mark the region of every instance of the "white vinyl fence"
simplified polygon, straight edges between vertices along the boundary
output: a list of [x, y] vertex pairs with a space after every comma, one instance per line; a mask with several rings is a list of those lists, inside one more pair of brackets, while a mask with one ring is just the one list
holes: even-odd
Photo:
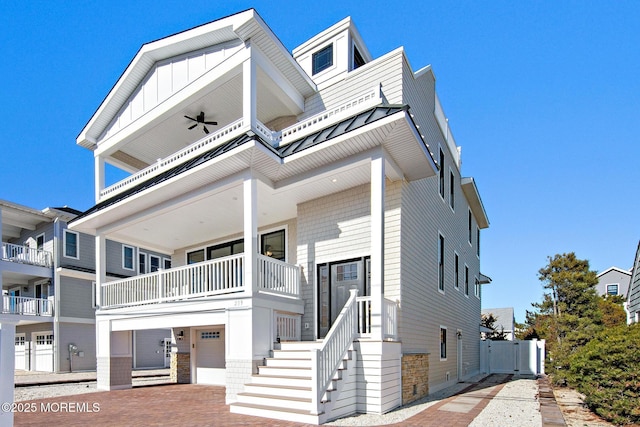
[[486, 340], [481, 341], [480, 354], [481, 372], [489, 374], [494, 373], [498, 373], [520, 375], [535, 375], [544, 374], [545, 340], [529, 340], [497, 341]]

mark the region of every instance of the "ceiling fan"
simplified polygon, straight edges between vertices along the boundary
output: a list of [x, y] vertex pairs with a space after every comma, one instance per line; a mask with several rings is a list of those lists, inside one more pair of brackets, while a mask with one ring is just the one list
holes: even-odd
[[196, 127], [200, 124], [204, 125], [203, 126], [203, 130], [205, 134], [209, 134], [209, 130], [207, 129], [206, 125], [215, 125], [219, 124], [215, 121], [205, 121], [204, 114], [205, 113], [201, 111], [196, 117], [197, 118], [190, 117], [186, 115], [184, 117], [190, 120], [196, 122], [187, 129], [191, 130]]

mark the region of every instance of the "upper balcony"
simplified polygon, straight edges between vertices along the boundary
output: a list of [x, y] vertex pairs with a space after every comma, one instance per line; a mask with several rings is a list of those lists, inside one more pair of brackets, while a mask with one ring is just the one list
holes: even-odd
[[6, 261], [43, 267], [50, 268], [53, 266], [53, 258], [51, 252], [48, 251], [35, 249], [28, 246], [18, 245], [2, 242], [2, 246], [0, 249], [0, 259]]
[[47, 299], [26, 297], [7, 295], [3, 295], [0, 299], [0, 316], [6, 320], [15, 320], [24, 323], [31, 323], [46, 320], [42, 318], [51, 319], [54, 314], [53, 297]]
[[137, 185], [145, 181], [158, 176], [181, 164], [185, 163], [221, 146], [249, 132], [254, 134], [276, 149], [309, 135], [348, 117], [355, 115], [382, 103], [380, 87], [372, 87], [337, 106], [299, 121], [278, 131], [271, 130], [274, 124], [267, 126], [257, 118], [251, 124], [245, 117], [240, 117], [215, 131], [208, 133], [202, 138], [163, 158], [159, 158], [152, 164], [105, 188], [100, 188], [98, 192], [98, 201], [102, 201], [132, 189]]
[[[103, 283], [98, 293], [100, 310], [158, 304], [198, 299], [218, 299], [251, 295], [252, 291], [245, 281], [247, 260], [245, 253], [211, 260], [114, 281]], [[258, 270], [257, 279], [257, 293], [274, 295], [285, 298], [300, 300], [300, 267], [256, 253]]]

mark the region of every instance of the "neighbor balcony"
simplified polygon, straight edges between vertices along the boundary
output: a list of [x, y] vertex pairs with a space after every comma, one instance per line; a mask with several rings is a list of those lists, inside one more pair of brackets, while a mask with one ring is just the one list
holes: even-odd
[[[221, 299], [236, 295], [242, 297], [249, 287], [245, 279], [248, 260], [246, 254], [238, 254], [212, 260], [119, 280], [107, 282], [101, 285], [99, 294], [100, 300], [100, 309], [108, 309], [167, 303], [197, 299]], [[300, 267], [283, 262], [257, 253], [257, 293], [274, 295], [292, 299], [300, 299]]]
[[0, 314], [6, 314], [24, 316], [44, 316], [49, 317], [53, 316], [53, 301], [49, 299], [16, 296], [6, 295], [2, 295], [0, 310]]
[[51, 268], [53, 264], [53, 258], [51, 252], [32, 248], [28, 246], [14, 244], [2, 242], [2, 246], [0, 250], [0, 260]]

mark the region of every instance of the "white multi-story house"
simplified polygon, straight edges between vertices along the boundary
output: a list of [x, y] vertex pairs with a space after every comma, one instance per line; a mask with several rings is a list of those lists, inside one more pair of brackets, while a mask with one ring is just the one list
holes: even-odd
[[[345, 19], [290, 52], [252, 9], [143, 45], [77, 138], [78, 145], [94, 151], [96, 205], [72, 221], [69, 228], [95, 236], [97, 275], [97, 330], [98, 386], [103, 389], [131, 388], [132, 332], [153, 328], [171, 328], [173, 337], [172, 374], [178, 382], [224, 385], [232, 412], [317, 423], [356, 412], [382, 413], [479, 372], [480, 268], [480, 231], [489, 225], [474, 179], [460, 175], [460, 155], [437, 96], [431, 66], [414, 72], [402, 47], [373, 59], [350, 18]], [[140, 276], [106, 282], [106, 240], [114, 240], [171, 254], [172, 268]], [[105, 172], [113, 166], [130, 174], [119, 182], [106, 183]]]
[[[95, 267], [95, 246], [92, 236], [68, 230], [67, 223], [82, 212], [66, 207], [38, 210], [0, 199], [0, 222], [2, 226], [2, 245], [0, 249], [0, 281], [2, 292], [2, 321], [15, 323], [15, 344], [14, 363], [15, 369], [36, 371], [61, 372], [96, 369], [95, 336]], [[108, 240], [109, 260], [107, 274], [110, 280], [119, 279], [143, 272], [158, 270], [171, 260], [165, 255]], [[166, 363], [165, 348], [160, 346], [160, 340], [171, 336], [167, 330], [154, 330], [133, 338], [137, 351], [133, 363], [134, 367], [163, 367]]]

